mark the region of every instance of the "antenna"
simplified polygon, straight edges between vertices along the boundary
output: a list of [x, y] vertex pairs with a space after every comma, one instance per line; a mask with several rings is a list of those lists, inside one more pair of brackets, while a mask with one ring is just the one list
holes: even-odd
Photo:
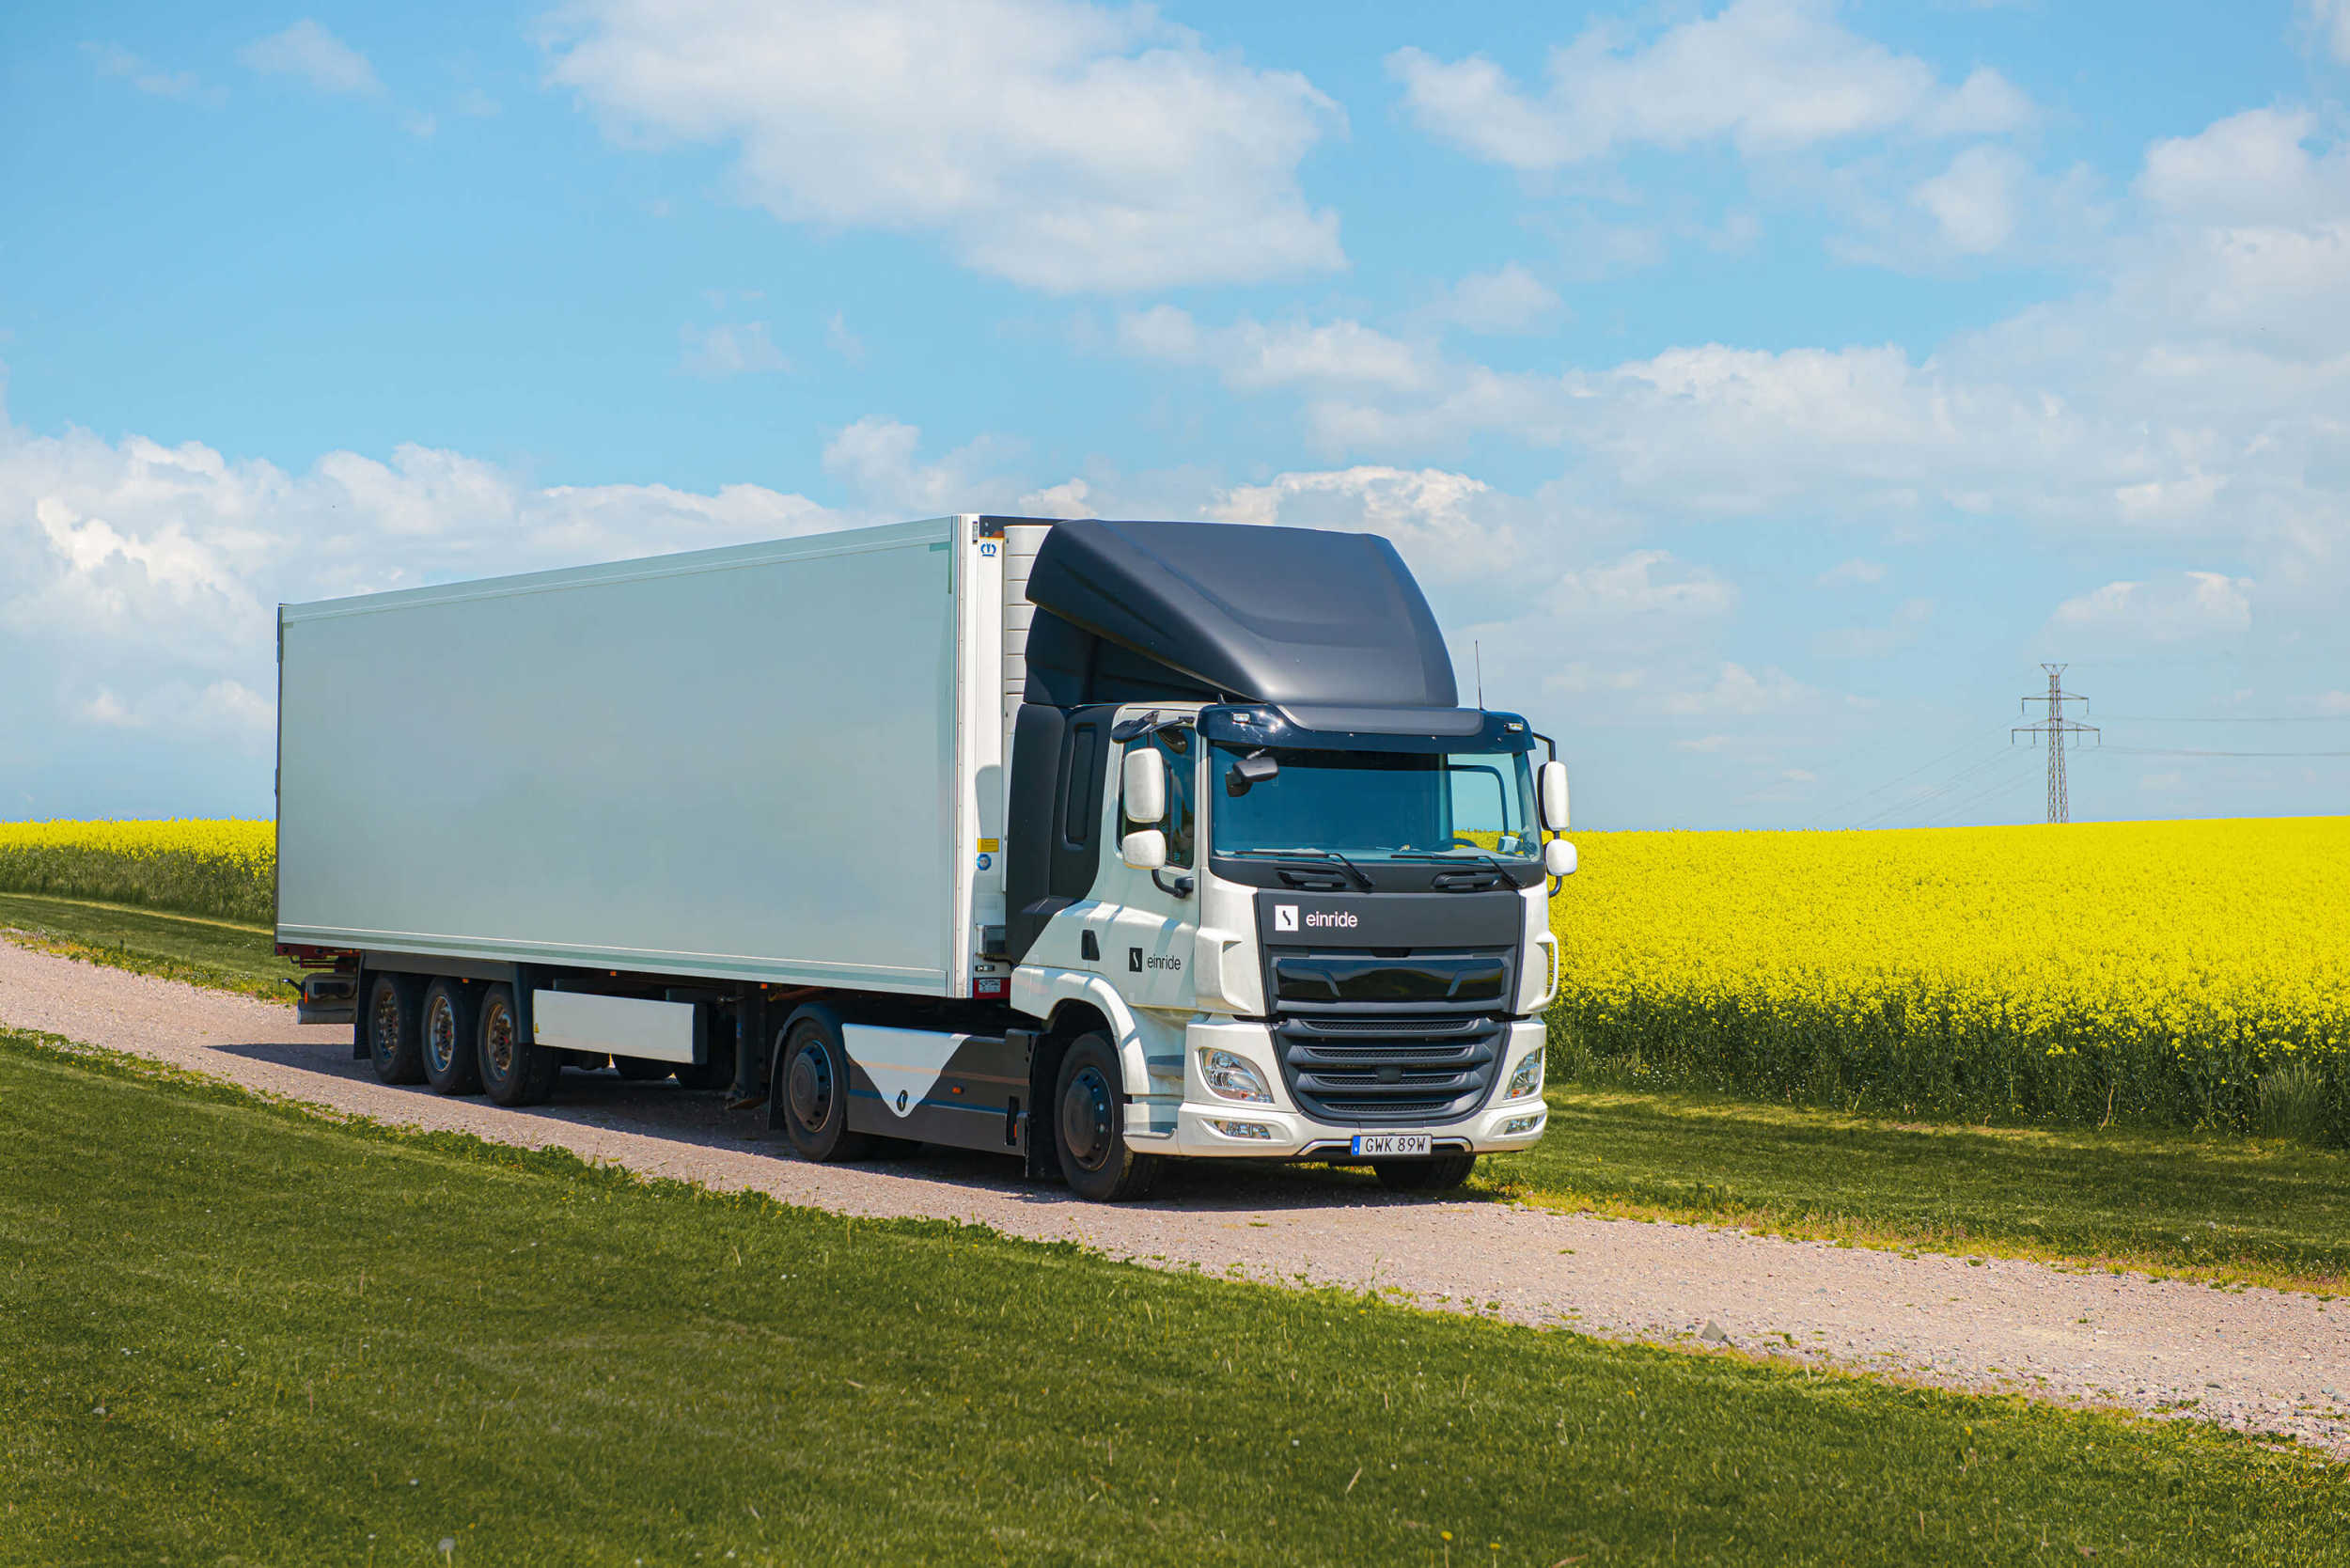
[[1481, 672], [1481, 641], [1473, 639], [1473, 655], [1476, 663], [1477, 704], [1480, 711], [1483, 709]]
[[2024, 704], [2045, 700], [2047, 707], [2046, 718], [2033, 724], [2011, 728], [2011, 739], [2021, 732], [2048, 738], [2049, 754], [2046, 792], [2046, 821], [2052, 824], [2069, 823], [2069, 805], [2064, 757], [2066, 735], [2099, 734], [2097, 728], [2068, 719], [2061, 705], [2067, 701], [2081, 701], [2086, 709], [2088, 698], [2061, 691], [2060, 677], [2067, 665], [2044, 663], [2040, 666], [2047, 673], [2048, 686], [2044, 697], [2028, 696], [2019, 699]]

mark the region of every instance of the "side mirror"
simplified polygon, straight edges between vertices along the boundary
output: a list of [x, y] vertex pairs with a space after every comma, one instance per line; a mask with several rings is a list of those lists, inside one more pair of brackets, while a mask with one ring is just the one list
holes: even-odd
[[1139, 830], [1127, 835], [1120, 840], [1120, 858], [1127, 867], [1136, 870], [1156, 871], [1167, 865], [1167, 839], [1163, 831], [1153, 828]]
[[1538, 771], [1537, 789], [1543, 825], [1552, 831], [1565, 831], [1569, 826], [1569, 783], [1567, 768], [1563, 762], [1553, 760], [1542, 763]]
[[1163, 822], [1167, 815], [1167, 778], [1164, 757], [1149, 745], [1130, 748], [1122, 760], [1123, 813], [1132, 823], [1148, 824]]
[[1544, 844], [1543, 856], [1545, 873], [1553, 878], [1564, 877], [1574, 873], [1577, 869], [1578, 859], [1576, 848], [1572, 842], [1562, 839], [1553, 839]]
[[1234, 797], [1245, 795], [1255, 784], [1266, 781], [1277, 776], [1279, 769], [1278, 761], [1262, 751], [1237, 759], [1226, 774], [1225, 785], [1228, 795]]

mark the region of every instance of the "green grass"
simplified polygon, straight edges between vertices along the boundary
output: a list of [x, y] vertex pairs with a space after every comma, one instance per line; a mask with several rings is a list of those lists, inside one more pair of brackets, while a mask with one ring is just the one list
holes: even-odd
[[281, 980], [300, 974], [293, 964], [274, 955], [274, 933], [270, 928], [70, 898], [0, 892], [0, 928], [11, 928], [40, 938], [35, 945], [78, 959], [285, 1001], [293, 996]]
[[1712, 1356], [1606, 1346], [1574, 1335], [1145, 1269], [946, 1224], [865, 1222], [636, 1180], [564, 1156], [331, 1121], [112, 1058], [0, 1034], [0, 1560], [10, 1561], [681, 1562], [1866, 1562], [2125, 1560], [2305, 1563], [2350, 1561], [2350, 1473], [2203, 1429], [1919, 1390]]
[[2219, 1280], [2249, 1280], [2333, 1293], [2350, 1277], [2350, 1153], [2282, 1140], [2114, 1129], [2024, 1129], [1912, 1124], [1700, 1094], [1553, 1085], [1547, 1135], [1531, 1152], [1484, 1161], [1482, 1174], [1491, 1187], [1541, 1203], [1625, 1215], [1722, 1223], [1872, 1246], [2104, 1262]]
[[[1872, 1247], [1998, 1254], [2123, 1265], [2216, 1280], [2242, 1280], [2335, 1293], [2350, 1282], [2350, 1153], [2280, 1140], [2117, 1129], [2025, 1129], [1910, 1124], [1705, 1094], [1554, 1084], [1550, 1133], [1534, 1151], [1484, 1163], [1484, 1188], [1550, 1205], [1644, 1218], [1725, 1223]], [[293, 966], [273, 956], [267, 930], [73, 901], [0, 893], [0, 925], [39, 930], [47, 946], [70, 955], [284, 1000]]]

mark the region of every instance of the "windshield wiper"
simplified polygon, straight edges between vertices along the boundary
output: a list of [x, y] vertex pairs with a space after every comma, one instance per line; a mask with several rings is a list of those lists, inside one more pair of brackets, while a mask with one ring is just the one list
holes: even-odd
[[1308, 855], [1336, 861], [1357, 882], [1364, 892], [1373, 891], [1375, 886], [1371, 878], [1353, 862], [1336, 851], [1316, 847], [1284, 848], [1252, 847], [1217, 852], [1237, 856], [1266, 855]]
[[[1390, 858], [1452, 863], [1467, 859], [1480, 860], [1498, 873], [1507, 874], [1506, 869], [1491, 853], [1461, 846], [1449, 851], [1428, 851], [1402, 849], [1387, 852]], [[1467, 849], [1466, 855], [1461, 852]]]

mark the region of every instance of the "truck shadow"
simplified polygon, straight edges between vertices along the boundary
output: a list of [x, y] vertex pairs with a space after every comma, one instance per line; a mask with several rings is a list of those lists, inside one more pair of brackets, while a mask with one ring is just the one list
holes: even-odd
[[[332, 1042], [209, 1044], [212, 1051], [297, 1071], [322, 1080], [369, 1084], [402, 1101], [414, 1097], [419, 1112], [432, 1104], [467, 1105], [542, 1126], [530, 1142], [561, 1142], [544, 1132], [545, 1124], [588, 1127], [802, 1164], [782, 1134], [768, 1131], [765, 1105], [728, 1110], [719, 1093], [686, 1090], [670, 1079], [651, 1084], [624, 1079], [612, 1070], [564, 1069], [551, 1102], [536, 1106], [501, 1108], [477, 1097], [446, 1100], [425, 1086], [380, 1086], [368, 1062], [351, 1058], [347, 1032]], [[1481, 1193], [1459, 1192], [1434, 1197], [1388, 1193], [1367, 1170], [1311, 1165], [1177, 1162], [1168, 1168], [1148, 1198], [1125, 1206], [1204, 1212], [1289, 1210], [1483, 1200]], [[1083, 1206], [1084, 1202], [1056, 1180], [1027, 1178], [1017, 1156], [924, 1144], [902, 1155], [856, 1161], [839, 1168], [984, 1192], [1026, 1204]], [[396, 1105], [364, 1112], [395, 1126], [402, 1121]]]

